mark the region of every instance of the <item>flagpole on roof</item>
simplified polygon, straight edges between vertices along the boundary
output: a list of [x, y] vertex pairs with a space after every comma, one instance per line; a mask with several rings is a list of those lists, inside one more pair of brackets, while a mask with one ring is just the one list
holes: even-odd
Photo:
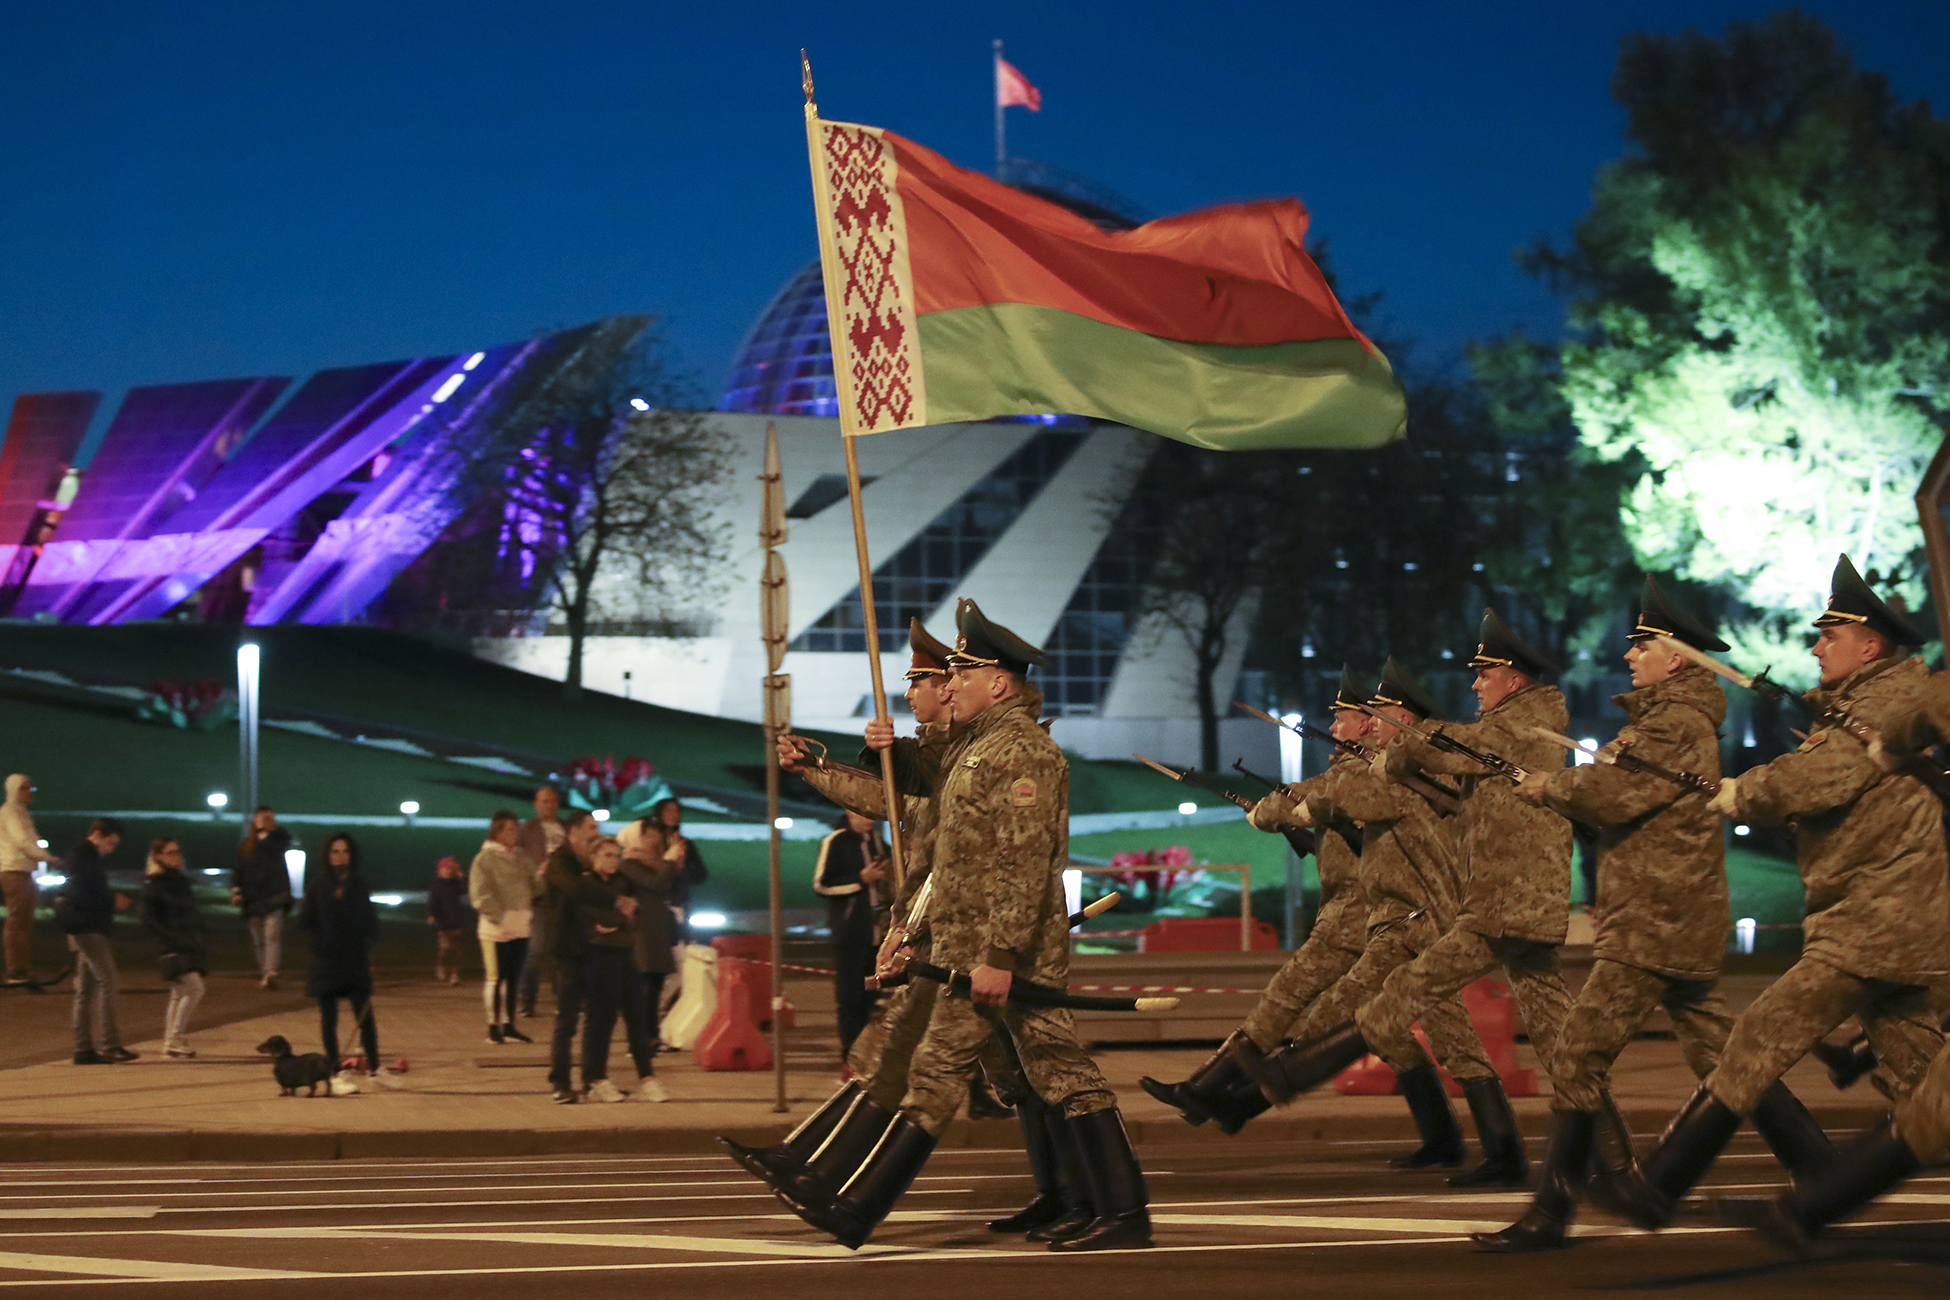
[[[847, 361], [840, 296], [834, 273], [839, 264], [834, 234], [822, 127], [814, 97], [813, 81], [806, 52], [802, 48], [801, 57], [806, 122], [834, 381], [842, 418], [842, 441], [858, 568], [864, 630], [875, 720], [890, 720], [884, 687], [872, 570], [865, 527], [860, 476], [854, 434], [846, 427], [854, 410], [853, 377]], [[901, 826], [901, 803], [893, 768], [892, 748], [880, 750], [882, 780], [887, 813], [890, 854], [896, 893], [905, 882], [905, 857]]]
[[993, 67], [995, 88], [994, 119], [996, 174], [1000, 178], [1006, 160], [1005, 111], [1001, 89], [1003, 50], [1003, 41], [998, 38], [993, 41]]

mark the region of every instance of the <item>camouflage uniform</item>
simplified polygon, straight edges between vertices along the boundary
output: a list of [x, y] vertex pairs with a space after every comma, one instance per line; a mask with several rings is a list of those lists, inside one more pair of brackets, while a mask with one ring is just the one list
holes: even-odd
[[[1549, 1070], [1555, 1110], [1601, 1110], [1612, 1065], [1655, 1006], [1665, 1007], [1688, 1065], [1702, 1080], [1717, 1066], [1732, 1023], [1717, 988], [1731, 918], [1722, 825], [1704, 795], [1657, 776], [1602, 762], [1556, 771], [1543, 786], [1548, 807], [1601, 829], [1593, 969], [1564, 1023]], [[1670, 770], [1719, 779], [1718, 727], [1726, 715], [1725, 697], [1710, 671], [1690, 664], [1665, 681], [1613, 697], [1630, 723], [1600, 755], [1624, 748]]]
[[[1309, 812], [1320, 825], [1338, 817], [1362, 824], [1361, 878], [1367, 907], [1364, 952], [1345, 976], [1316, 1000], [1294, 1032], [1297, 1042], [1315, 1042], [1351, 1023], [1357, 1010], [1379, 992], [1389, 974], [1431, 945], [1454, 920], [1463, 892], [1453, 820], [1443, 817], [1436, 806], [1446, 798], [1419, 780], [1410, 785], [1376, 778], [1364, 762], [1333, 770], [1307, 800]], [[1423, 1007], [1419, 1019], [1439, 1062], [1461, 1084], [1497, 1077], [1458, 994]], [[1428, 1064], [1428, 1056], [1410, 1035], [1415, 1051], [1386, 1058], [1399, 1072]]]
[[[1410, 1027], [1428, 1008], [1457, 995], [1464, 986], [1502, 966], [1539, 1059], [1550, 1060], [1570, 998], [1559, 968], [1557, 947], [1567, 934], [1571, 834], [1569, 824], [1556, 814], [1521, 802], [1509, 780], [1489, 775], [1476, 763], [1434, 747], [1420, 737], [1404, 734], [1388, 751], [1388, 773], [1397, 781], [1421, 773], [1458, 776], [1464, 796], [1456, 821], [1467, 885], [1459, 915], [1445, 934], [1388, 975], [1379, 993], [1356, 1013], [1355, 1022], [1370, 1048], [1399, 1068], [1423, 1059]], [[1443, 730], [1473, 749], [1499, 754], [1534, 772], [1563, 766], [1562, 750], [1527, 733], [1532, 726], [1562, 732], [1569, 721], [1563, 696], [1555, 687], [1533, 684], [1510, 695], [1472, 724], [1443, 724]]]
[[[932, 854], [935, 884], [928, 915], [933, 962], [956, 971], [986, 965], [1058, 988], [1068, 983], [1069, 935], [1062, 872], [1067, 865], [1068, 762], [1036, 721], [1039, 697], [1021, 691], [989, 708], [970, 723], [967, 742], [942, 773], [936, 794], [939, 818]], [[997, 1021], [1014, 1037], [1032, 1091], [1071, 1118], [1115, 1107], [1115, 1095], [1079, 1042], [1070, 1010], [1009, 1005], [999, 1010], [978, 1008], [967, 999], [937, 997], [923, 1042], [914, 1055], [902, 1114], [932, 1135], [944, 1131], [962, 1100], [968, 1071], [980, 1057]]]
[[[1242, 1026], [1245, 1032], [1262, 1051], [1271, 1051], [1314, 1000], [1349, 972], [1364, 947], [1367, 903], [1360, 884], [1359, 827], [1345, 818], [1320, 822], [1315, 857], [1321, 888], [1321, 905], [1308, 936], [1270, 980]], [[1334, 774], [1365, 763], [1358, 755], [1337, 751], [1326, 771], [1295, 786], [1275, 789], [1250, 810], [1249, 821], [1257, 830], [1272, 832], [1300, 824], [1293, 815], [1298, 802]]]
[[[1944, 1042], [1926, 987], [1950, 969], [1950, 859], [1946, 858], [1941, 802], [1916, 778], [1887, 772], [1871, 761], [1865, 744], [1832, 718], [1817, 718], [1801, 748], [1737, 778], [1739, 815], [1755, 822], [1794, 824], [1805, 899], [1802, 958], [1736, 1020], [1719, 1066], [1706, 1080], [1707, 1089], [1726, 1107], [1744, 1116], [1771, 1084], [1850, 1014], [1859, 1018], [1877, 1058], [1876, 1085], [1899, 1102], [1920, 1082]], [[1833, 690], [1817, 689], [1806, 697], [1819, 709], [1837, 707], [1856, 721], [1880, 731], [1886, 718], [1905, 724], [1928, 673], [1919, 659], [1880, 659], [1853, 672]]]

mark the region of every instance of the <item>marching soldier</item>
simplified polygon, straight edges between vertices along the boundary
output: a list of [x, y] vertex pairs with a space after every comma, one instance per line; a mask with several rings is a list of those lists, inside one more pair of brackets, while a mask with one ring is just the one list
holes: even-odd
[[[1408, 773], [1399, 782], [1377, 774], [1371, 762], [1331, 771], [1295, 814], [1302, 823], [1320, 825], [1345, 817], [1362, 825], [1361, 877], [1368, 905], [1365, 951], [1347, 974], [1316, 1000], [1293, 1029], [1295, 1046], [1247, 1064], [1269, 1099], [1282, 1103], [1332, 1076], [1315, 1046], [1350, 1024], [1357, 1009], [1379, 992], [1389, 974], [1432, 944], [1454, 922], [1464, 891], [1454, 820], [1456, 793], [1428, 778]], [[1424, 1144], [1395, 1164], [1402, 1169], [1460, 1165], [1465, 1155], [1462, 1135], [1435, 1065], [1416, 1042], [1414, 1058], [1391, 1062]], [[1420, 1019], [1437, 1059], [1473, 1100], [1486, 1092], [1503, 1093], [1501, 1084], [1459, 996], [1429, 1006]], [[1391, 658], [1368, 706], [1378, 712], [1367, 740], [1380, 755], [1405, 734], [1399, 725], [1438, 716], [1433, 699]], [[1526, 1167], [1514, 1127], [1494, 1128], [1496, 1109], [1472, 1100], [1486, 1161], [1482, 1166], [1450, 1180], [1458, 1187], [1521, 1180]]]
[[[1717, 987], [1731, 918], [1722, 826], [1705, 795], [1673, 778], [1630, 766], [1634, 758], [1670, 773], [1719, 781], [1719, 726], [1725, 718], [1726, 700], [1712, 673], [1652, 639], [1665, 636], [1703, 650], [1728, 649], [1710, 628], [1671, 606], [1649, 577], [1625, 654], [1634, 690], [1615, 697], [1630, 725], [1588, 765], [1531, 774], [1518, 789], [1520, 797], [1601, 829], [1593, 968], [1563, 1024], [1549, 1070], [1554, 1091], [1544, 1174], [1533, 1202], [1517, 1222], [1499, 1232], [1473, 1234], [1483, 1249], [1499, 1253], [1561, 1248], [1601, 1123], [1609, 1115], [1630, 1155], [1629, 1138], [1608, 1097], [1609, 1068], [1655, 1007], [1665, 1008], [1688, 1066], [1702, 1079], [1717, 1065], [1732, 1022]], [[1774, 1084], [1755, 1111], [1755, 1124], [1793, 1171], [1811, 1172], [1833, 1154], [1818, 1126], [1781, 1083]]]
[[[1516, 799], [1514, 784], [1477, 762], [1406, 733], [1374, 760], [1375, 771], [1399, 782], [1429, 777], [1459, 778], [1462, 804], [1456, 818], [1466, 890], [1459, 913], [1445, 933], [1387, 975], [1378, 993], [1355, 1012], [1354, 1023], [1266, 1062], [1269, 1095], [1316, 1085], [1372, 1050], [1399, 1071], [1415, 1069], [1425, 1058], [1411, 1026], [1474, 981], [1500, 968], [1508, 980], [1534, 1049], [1548, 1062], [1569, 1000], [1557, 957], [1568, 926], [1570, 828], [1562, 818]], [[1480, 709], [1477, 722], [1438, 728], [1474, 751], [1500, 755], [1531, 771], [1562, 765], [1561, 750], [1530, 735], [1537, 726], [1561, 733], [1568, 717], [1562, 693], [1538, 681], [1556, 667], [1510, 632], [1492, 610], [1485, 610], [1472, 666]], [[1489, 1149], [1484, 1167], [1462, 1177], [1469, 1183], [1518, 1181], [1526, 1172], [1519, 1131], [1500, 1083], [1468, 1092], [1473, 1118]]]
[[[1646, 1229], [1661, 1228], [1764, 1095], [1794, 1063], [1850, 1015], [1858, 1017], [1876, 1053], [1878, 1087], [1900, 1105], [1920, 1082], [1944, 1041], [1926, 987], [1950, 970], [1950, 884], [1940, 802], [1916, 776], [1885, 770], [1874, 761], [1868, 744], [1884, 728], [1907, 717], [1928, 671], [1907, 650], [1923, 639], [1868, 588], [1844, 555], [1834, 573], [1828, 607], [1816, 621], [1820, 686], [1806, 697], [1818, 713], [1798, 750], [1722, 783], [1712, 811], [1758, 823], [1792, 822], [1805, 897], [1802, 957], [1735, 1021], [1718, 1065], [1634, 1172], [1592, 1180], [1591, 1199]], [[1860, 1174], [1844, 1160], [1844, 1183]]]
[[[1268, 1054], [1314, 1000], [1348, 973], [1365, 947], [1369, 906], [1360, 882], [1360, 827], [1346, 818], [1323, 820], [1314, 847], [1321, 892], [1320, 910], [1306, 939], [1269, 981], [1244, 1024], [1183, 1082], [1165, 1083], [1147, 1076], [1139, 1082], [1152, 1097], [1179, 1110], [1187, 1122], [1196, 1125], [1215, 1119], [1223, 1132], [1233, 1135], [1270, 1105], [1238, 1059], [1241, 1040]], [[1299, 803], [1333, 773], [1366, 767], [1360, 750], [1351, 747], [1336, 750], [1326, 772], [1295, 785], [1276, 788], [1251, 809], [1249, 821], [1258, 830], [1274, 832], [1301, 825], [1292, 815]], [[1358, 708], [1366, 696], [1349, 668], [1344, 666], [1334, 704], [1330, 732], [1335, 739], [1354, 747], [1369, 730], [1370, 718]]]
[[894, 1114], [864, 1099], [855, 1103], [826, 1146], [849, 1153], [851, 1172], [831, 1181], [832, 1192], [789, 1185], [783, 1190], [798, 1215], [854, 1249], [863, 1244], [916, 1177], [960, 1104], [966, 1078], [998, 1024], [1008, 1031], [1034, 1093], [1064, 1116], [1062, 1127], [1080, 1155], [1094, 1218], [1074, 1235], [1050, 1242], [1051, 1250], [1086, 1250], [1150, 1245], [1145, 1184], [1109, 1085], [1079, 1042], [1069, 1010], [1010, 1003], [1009, 991], [1015, 977], [1054, 987], [1068, 983], [1069, 930], [1061, 874], [1067, 864], [1068, 765], [1039, 724], [1025, 681], [1029, 665], [1044, 662], [1044, 653], [984, 617], [973, 601], [961, 603], [952, 689], [953, 716], [969, 735], [940, 777], [928, 922], [935, 964], [970, 971], [971, 999], [936, 998], [925, 1036], [912, 1061], [907, 1094]]

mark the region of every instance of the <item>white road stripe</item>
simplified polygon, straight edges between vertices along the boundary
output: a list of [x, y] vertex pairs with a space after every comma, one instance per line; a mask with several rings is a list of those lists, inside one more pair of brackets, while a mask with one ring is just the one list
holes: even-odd
[[[644, 1184], [607, 1184], [585, 1179], [574, 1182], [520, 1184], [473, 1188], [465, 1186], [444, 1189], [400, 1188], [401, 1193], [447, 1190], [456, 1192], [478, 1190], [483, 1195], [499, 1196], [502, 1192], [550, 1190], [581, 1190], [611, 1186], [630, 1189]], [[708, 1180], [661, 1181], [651, 1184], [658, 1190], [685, 1188], [761, 1188], [759, 1194], [771, 1195], [751, 1176], [728, 1170], [726, 1176]], [[920, 1176], [915, 1183], [943, 1182], [1020, 1181], [1023, 1173], [991, 1174], [960, 1173]], [[25, 1194], [0, 1196], [0, 1201], [31, 1200], [38, 1202], [109, 1199], [101, 1192], [87, 1193], [63, 1193], [34, 1196]], [[184, 1199], [236, 1195], [235, 1189], [199, 1191], [146, 1191], [141, 1194], [158, 1199]], [[268, 1187], [252, 1195], [293, 1197], [341, 1194], [347, 1189], [329, 1188], [280, 1190]], [[384, 1195], [393, 1189], [377, 1187], [362, 1189], [367, 1195]], [[0, 1203], [0, 1217], [17, 1212]], [[465, 1183], [467, 1174], [453, 1174], [448, 1177]], [[301, 1202], [283, 1208], [307, 1209]]]
[[312, 1276], [301, 1272], [172, 1262], [114, 1259], [96, 1257], [0, 1252], [0, 1269], [76, 1274], [139, 1281], [211, 1281], [284, 1279]]

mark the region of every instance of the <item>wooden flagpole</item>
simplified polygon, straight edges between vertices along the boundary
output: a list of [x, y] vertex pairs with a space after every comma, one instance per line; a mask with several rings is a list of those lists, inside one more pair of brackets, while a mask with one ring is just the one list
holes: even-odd
[[[854, 536], [875, 720], [890, 721], [884, 686], [872, 572], [865, 526], [861, 483], [853, 429], [855, 411], [841, 307], [841, 294], [836, 278], [839, 265], [832, 227], [830, 195], [821, 129], [808, 57], [802, 48], [801, 58], [807, 134], [833, 370], [842, 422], [844, 459]], [[880, 751], [884, 795], [888, 814], [889, 845], [897, 894], [905, 882], [905, 865], [900, 796], [894, 776], [892, 749]]]

